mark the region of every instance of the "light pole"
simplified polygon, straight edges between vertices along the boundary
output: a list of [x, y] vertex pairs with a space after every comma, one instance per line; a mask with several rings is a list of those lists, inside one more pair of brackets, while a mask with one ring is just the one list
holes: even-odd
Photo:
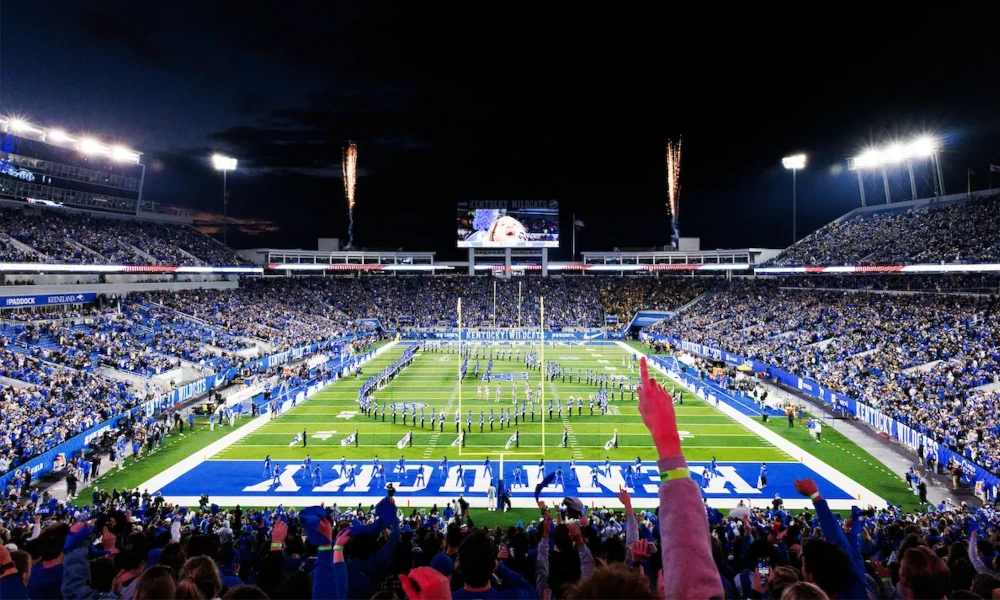
[[237, 163], [237, 159], [218, 154], [213, 154], [212, 159], [213, 167], [217, 170], [223, 171], [223, 181], [224, 185], [223, 192], [224, 209], [223, 218], [223, 241], [227, 246], [228, 206], [227, 171], [236, 169]]
[[791, 170], [793, 175], [792, 214], [792, 245], [797, 241], [797, 222], [796, 213], [797, 209], [796, 192], [796, 171], [805, 167], [807, 158], [805, 154], [798, 154], [792, 156], [786, 157], [782, 159], [782, 163], [785, 168]]

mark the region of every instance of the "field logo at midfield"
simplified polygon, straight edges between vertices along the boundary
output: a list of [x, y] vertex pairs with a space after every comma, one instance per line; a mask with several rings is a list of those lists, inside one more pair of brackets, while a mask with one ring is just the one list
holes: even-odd
[[527, 372], [506, 372], [502, 373], [498, 373], [491, 375], [488, 380], [487, 377], [484, 373], [482, 380], [487, 382], [492, 381], [507, 381], [505, 382], [528, 380], [529, 376]]

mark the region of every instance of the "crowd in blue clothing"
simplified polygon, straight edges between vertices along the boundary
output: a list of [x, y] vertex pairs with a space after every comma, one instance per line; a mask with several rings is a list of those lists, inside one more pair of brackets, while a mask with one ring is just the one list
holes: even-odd
[[1000, 263], [1000, 196], [971, 199], [964, 203], [934, 204], [901, 210], [888, 205], [884, 210], [862, 214], [841, 222], [830, 223], [787, 249], [766, 266], [837, 265], [898, 265], [922, 263]]
[[995, 473], [1000, 473], [1000, 411], [1000, 395], [992, 385], [1000, 381], [1000, 319], [996, 318], [997, 300], [992, 296], [964, 296], [941, 294], [899, 294], [790, 289], [778, 283], [758, 280], [721, 285], [689, 311], [655, 325], [651, 330], [735, 353], [814, 380], [826, 388], [859, 400], [904, 423], [924, 432]]
[[104, 218], [94, 215], [50, 209], [37, 209], [31, 212], [5, 207], [0, 209], [0, 232], [28, 246], [38, 253], [26, 251], [4, 240], [0, 240], [0, 250], [5, 261], [13, 262], [91, 264], [119, 264], [138, 265], [159, 264], [172, 266], [221, 265], [246, 265], [250, 263], [236, 252], [192, 227], [132, 219]]
[[[70, 507], [46, 495], [33, 494], [26, 505], [8, 501], [0, 507], [0, 558], [9, 558], [10, 574], [0, 565], [0, 597], [7, 599], [90, 598], [429, 598], [663, 598], [661, 554], [671, 535], [660, 530], [659, 510], [633, 510], [627, 491], [618, 495], [622, 507], [589, 509], [574, 497], [558, 503], [554, 522], [543, 511], [536, 520], [489, 529], [475, 526], [473, 513], [463, 498], [426, 510], [402, 510], [390, 496], [370, 507], [317, 506], [306, 508], [222, 509], [204, 495], [197, 507], [172, 506], [158, 493], [129, 489], [106, 491], [95, 489], [91, 497]], [[990, 598], [1000, 587], [1000, 517], [994, 509], [944, 503], [907, 513], [894, 506], [854, 508], [844, 517], [833, 513], [812, 480], [796, 481], [796, 491], [812, 499], [812, 509], [787, 511], [780, 496], [764, 507], [741, 504], [727, 513], [705, 506], [714, 560], [725, 598]], [[486, 591], [470, 592], [479, 585], [476, 559], [484, 553], [489, 562]], [[424, 594], [414, 582], [437, 586], [433, 595]], [[798, 597], [789, 588], [814, 594]]]

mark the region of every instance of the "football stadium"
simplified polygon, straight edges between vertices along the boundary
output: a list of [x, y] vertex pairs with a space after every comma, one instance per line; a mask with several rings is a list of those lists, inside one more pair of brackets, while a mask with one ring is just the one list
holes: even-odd
[[[170, 84], [140, 92], [150, 108], [96, 111], [85, 101], [38, 99], [36, 110], [13, 109], [5, 88], [0, 125], [0, 598], [373, 598], [423, 600], [447, 598], [994, 598], [1000, 589], [1000, 417], [1000, 192], [993, 189], [992, 147], [970, 134], [983, 121], [904, 129], [850, 147], [831, 132], [804, 153], [779, 152], [765, 169], [754, 159], [721, 178], [704, 166], [713, 145], [705, 115], [669, 121], [678, 132], [626, 152], [657, 151], [636, 176], [650, 195], [594, 204], [621, 176], [586, 167], [587, 144], [544, 142], [537, 153], [518, 140], [515, 163], [549, 160], [556, 179], [586, 180], [596, 191], [523, 174], [485, 140], [426, 137], [425, 124], [456, 131], [499, 118], [493, 138], [518, 137], [497, 109], [537, 127], [533, 111], [503, 103], [412, 117], [409, 102], [429, 112], [417, 87], [403, 92], [388, 70], [371, 96], [365, 87], [319, 91], [274, 72], [290, 104], [280, 106], [260, 90], [257, 58], [289, 62], [314, 75], [351, 74], [354, 68], [304, 60], [329, 38], [312, 23], [296, 23], [317, 46], [281, 34], [285, 48], [228, 48], [239, 108], [153, 118]], [[142, 61], [193, 88], [200, 80], [173, 67], [178, 44], [94, 34], [123, 25], [98, 11], [51, 27], [92, 37], [81, 49], [121, 44], [130, 54], [107, 59], [138, 80]], [[208, 56], [223, 42], [186, 23], [181, 29]], [[440, 156], [497, 165], [449, 171]], [[33, 23], [30, 9], [18, 6], [2, 27]], [[163, 18], [157, 32], [179, 27], [173, 9], [152, 7]], [[298, 92], [325, 105], [290, 108]], [[765, 139], [754, 152], [780, 151]], [[242, 27], [265, 27], [252, 15]]]

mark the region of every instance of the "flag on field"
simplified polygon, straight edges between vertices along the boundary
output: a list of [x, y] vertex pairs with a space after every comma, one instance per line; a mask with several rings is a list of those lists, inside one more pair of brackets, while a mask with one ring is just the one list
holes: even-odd
[[517, 437], [517, 433], [515, 432], [509, 439], [505, 446], [505, 449], [509, 449], [511, 445], [515, 442]]
[[458, 446], [461, 442], [464, 432], [458, 436], [452, 443], [451, 446]]
[[411, 433], [407, 433], [397, 444], [397, 448], [399, 449], [403, 449], [407, 444], [412, 434]]
[[579, 219], [575, 219], [574, 222], [574, 226], [578, 229], [583, 229], [585, 225], [583, 221]]
[[604, 446], [605, 450], [610, 450], [613, 446], [614, 442], [613, 440], [609, 440]]
[[302, 438], [302, 434], [301, 433], [297, 433], [294, 439], [289, 444], [289, 446], [293, 446], [301, 442]]
[[1000, 166], [992, 164], [990, 164], [990, 172], [996, 172], [1000, 173]]
[[556, 474], [555, 470], [554, 472], [548, 474], [535, 488], [535, 499], [538, 503], [540, 494], [544, 488], [551, 484], [554, 481]]
[[354, 443], [355, 439], [355, 435], [353, 432], [352, 434], [343, 440], [341, 441], [341, 445], [344, 446], [348, 446]]

